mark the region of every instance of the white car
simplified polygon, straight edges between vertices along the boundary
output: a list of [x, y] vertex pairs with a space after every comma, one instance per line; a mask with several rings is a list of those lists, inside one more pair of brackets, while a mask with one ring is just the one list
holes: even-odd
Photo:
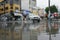
[[30, 13], [28, 16], [29, 21], [30, 20], [33, 20], [33, 23], [35, 21], [40, 22], [40, 16]]
[[49, 17], [52, 19], [55, 17], [53, 16]]

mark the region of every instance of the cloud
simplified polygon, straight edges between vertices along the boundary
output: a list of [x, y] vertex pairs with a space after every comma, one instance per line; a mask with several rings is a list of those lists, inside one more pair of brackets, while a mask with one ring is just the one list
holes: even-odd
[[[41, 8], [44, 8], [48, 6], [48, 0], [37, 0], [37, 6]], [[60, 7], [60, 0], [50, 0], [50, 4], [52, 5], [56, 5], [56, 6]]]

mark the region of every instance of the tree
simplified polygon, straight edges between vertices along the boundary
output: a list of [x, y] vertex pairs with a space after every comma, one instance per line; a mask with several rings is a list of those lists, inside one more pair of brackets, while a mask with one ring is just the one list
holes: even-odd
[[[55, 5], [51, 5], [53, 6], [50, 6], [50, 11], [51, 13], [58, 12], [58, 10], [56, 6]], [[49, 7], [46, 7], [45, 10], [48, 15]]]

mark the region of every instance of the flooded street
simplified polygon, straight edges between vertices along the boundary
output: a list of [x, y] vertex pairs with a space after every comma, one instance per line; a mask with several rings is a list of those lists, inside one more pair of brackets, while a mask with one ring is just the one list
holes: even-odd
[[[46, 20], [46, 21], [45, 20], [41, 20], [39, 23], [38, 22], [32, 23], [32, 22], [28, 22], [27, 21], [22, 23], [22, 22], [19, 21], [12, 21], [12, 22], [0, 22], [0, 40], [60, 40], [60, 20], [54, 20], [54, 21], [50, 21], [50, 25], [49, 25], [49, 22]], [[50, 27], [49, 27], [50, 26]]]
[[60, 0], [0, 0], [0, 40], [60, 40], [60, 6], [59, 3], [60, 5]]

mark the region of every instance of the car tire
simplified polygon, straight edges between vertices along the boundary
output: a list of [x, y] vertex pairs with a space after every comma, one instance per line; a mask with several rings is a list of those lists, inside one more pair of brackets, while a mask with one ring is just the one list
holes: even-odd
[[37, 21], [40, 22], [40, 20]]

